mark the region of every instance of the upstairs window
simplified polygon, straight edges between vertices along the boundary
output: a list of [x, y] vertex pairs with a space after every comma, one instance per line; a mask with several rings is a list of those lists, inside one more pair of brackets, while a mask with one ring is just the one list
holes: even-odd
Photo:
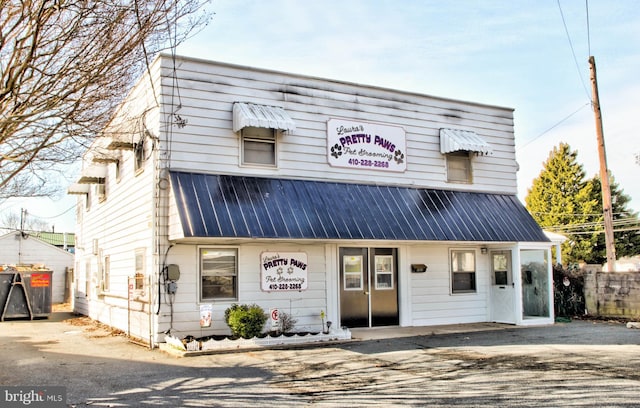
[[106, 188], [106, 183], [98, 183], [100, 184], [96, 184], [96, 195], [98, 199], [99, 202], [103, 202], [106, 198], [107, 191]]
[[242, 129], [242, 139], [241, 143], [242, 153], [242, 165], [254, 165], [275, 167], [277, 162], [277, 152], [276, 133], [275, 129], [269, 128], [247, 127]]
[[115, 174], [116, 182], [120, 182], [122, 175], [122, 165], [121, 167], [122, 158], [119, 158], [119, 159], [115, 161]]
[[472, 183], [472, 177], [471, 158], [469, 152], [465, 151], [457, 151], [446, 154], [447, 176], [447, 181], [451, 183], [465, 183], [469, 184]]
[[141, 138], [140, 142], [134, 144], [134, 169], [136, 174], [142, 171], [144, 166], [145, 158], [145, 154], [144, 143]]

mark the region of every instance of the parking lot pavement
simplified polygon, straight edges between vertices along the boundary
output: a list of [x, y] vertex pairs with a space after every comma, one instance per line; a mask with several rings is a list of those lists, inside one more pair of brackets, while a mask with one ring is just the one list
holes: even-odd
[[[353, 331], [357, 341], [320, 346], [257, 351], [178, 358], [133, 344], [120, 334], [82, 318], [75, 318], [67, 313], [53, 313], [49, 320], [0, 322], [0, 386], [66, 386], [69, 406], [138, 407], [142, 406], [195, 407], [297, 406], [305, 404], [324, 407], [365, 406], [512, 406], [519, 407], [595, 406], [639, 407], [637, 390], [640, 385], [640, 330], [627, 328], [620, 322], [577, 321], [542, 327], [518, 327], [499, 325], [442, 326], [413, 332], [389, 328], [383, 330]], [[396, 331], [398, 338], [381, 336], [385, 330]]]

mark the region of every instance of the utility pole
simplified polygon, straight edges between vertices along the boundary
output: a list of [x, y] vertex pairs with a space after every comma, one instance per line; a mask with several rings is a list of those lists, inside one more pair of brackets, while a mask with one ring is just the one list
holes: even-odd
[[600, 172], [602, 192], [603, 209], [605, 236], [607, 267], [609, 272], [614, 272], [616, 259], [613, 229], [613, 220], [612, 205], [609, 174], [607, 164], [601, 112], [599, 101], [596, 72], [595, 58], [591, 55], [589, 59], [592, 87], [592, 104], [595, 116], [596, 129], [600, 167]]

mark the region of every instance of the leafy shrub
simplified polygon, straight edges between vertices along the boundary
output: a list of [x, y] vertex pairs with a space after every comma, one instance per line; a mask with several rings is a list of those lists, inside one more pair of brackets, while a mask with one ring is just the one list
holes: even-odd
[[584, 280], [583, 271], [565, 269], [560, 265], [554, 265], [553, 270], [555, 315], [559, 317], [566, 317], [581, 316], [586, 314], [586, 309], [584, 289]]
[[265, 323], [268, 317], [267, 315], [261, 307], [255, 304], [249, 305], [244, 304], [242, 305], [234, 304], [225, 310], [225, 321], [231, 330], [233, 335], [247, 339], [255, 337], [261, 334]]

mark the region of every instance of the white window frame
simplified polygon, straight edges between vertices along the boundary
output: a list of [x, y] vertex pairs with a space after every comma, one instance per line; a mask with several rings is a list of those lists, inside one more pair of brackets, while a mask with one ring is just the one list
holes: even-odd
[[114, 168], [115, 174], [115, 178], [117, 183], [121, 182], [122, 176], [122, 172], [123, 162], [122, 155], [120, 155], [114, 164], [115, 170]]
[[134, 290], [144, 292], [145, 288], [146, 270], [146, 248], [137, 248], [135, 251], [134, 266], [135, 273], [134, 277], [135, 279]]
[[[374, 275], [375, 285], [375, 290], [393, 290], [395, 284], [393, 278], [394, 274], [393, 255], [375, 255], [374, 257], [375, 271]], [[382, 285], [378, 279], [379, 276], [388, 278], [383, 281], [388, 282], [390, 286]]]
[[[450, 249], [449, 253], [450, 273], [450, 281], [451, 279], [450, 289], [452, 294], [477, 293], [477, 260], [476, 251], [473, 249]], [[464, 289], [459, 289], [455, 287], [456, 280], [456, 275], [464, 275], [470, 275], [470, 288]], [[458, 256], [460, 255], [471, 256], [472, 265], [465, 264], [465, 259]], [[454, 255], [456, 255], [455, 260]]]
[[91, 293], [92, 269], [92, 265], [90, 260], [85, 261], [85, 297], [87, 298], [91, 298]]
[[[452, 183], [471, 184], [473, 181], [473, 173], [471, 155], [468, 151], [457, 151], [446, 154], [446, 162], [447, 182]], [[461, 165], [458, 167], [466, 167], [463, 169], [452, 167], [456, 165]], [[466, 175], [461, 176], [462, 171]]]
[[101, 280], [102, 284], [100, 288], [101, 292], [109, 292], [110, 290], [110, 257], [111, 256], [107, 255], [103, 257], [102, 273]]
[[[246, 127], [241, 130], [240, 150], [241, 148], [241, 164], [244, 166], [257, 166], [274, 168], [277, 167], [278, 159], [277, 129], [268, 128]], [[256, 161], [248, 161], [246, 151], [246, 142], [257, 144], [269, 145], [273, 147], [273, 163], [267, 163]]]
[[96, 194], [98, 201], [98, 202], [102, 202], [106, 200], [107, 196], [106, 182], [106, 178], [104, 183], [97, 183], [96, 186]]
[[[239, 292], [239, 249], [234, 247], [223, 247], [203, 246], [198, 248], [198, 296], [199, 302], [209, 302], [219, 300], [238, 300]], [[219, 271], [203, 275], [204, 267], [204, 259], [203, 255], [207, 255], [208, 250], [214, 253], [226, 253], [227, 256], [233, 256], [234, 258], [233, 272], [229, 273], [224, 273], [224, 271]], [[204, 284], [203, 279], [205, 276], [229, 278], [232, 278], [232, 290], [233, 294], [232, 296], [224, 295], [217, 296], [213, 295], [205, 297], [204, 294]]]
[[89, 212], [91, 208], [92, 190], [90, 187], [87, 192], [87, 194], [85, 194], [85, 211]]
[[146, 161], [145, 152], [145, 144], [143, 139], [141, 137], [141, 140], [134, 144], [133, 154], [134, 162], [134, 172], [136, 175], [140, 173], [144, 170], [144, 166]]
[[[365, 261], [363, 255], [352, 255], [350, 256], [344, 256], [343, 259], [344, 285], [344, 291], [360, 291], [364, 289], [364, 263]], [[350, 285], [351, 282], [355, 282], [356, 280], [359, 282], [359, 286], [354, 286]], [[353, 269], [349, 267], [350, 265], [357, 266], [357, 270], [353, 270]]]

